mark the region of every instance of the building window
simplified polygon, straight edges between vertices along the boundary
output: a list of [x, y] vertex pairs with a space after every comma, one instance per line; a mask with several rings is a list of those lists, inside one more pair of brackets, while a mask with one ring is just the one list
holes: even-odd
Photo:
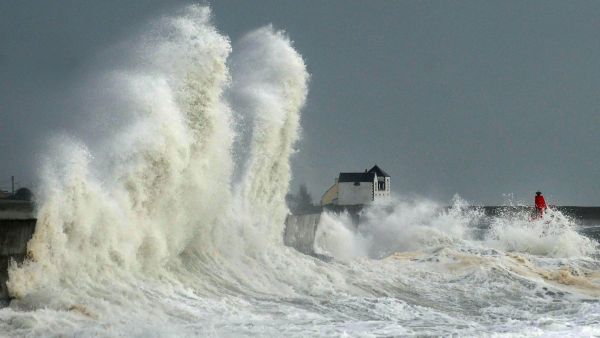
[[385, 190], [385, 182], [381, 181], [379, 182], [378, 183], [378, 190], [382, 191]]

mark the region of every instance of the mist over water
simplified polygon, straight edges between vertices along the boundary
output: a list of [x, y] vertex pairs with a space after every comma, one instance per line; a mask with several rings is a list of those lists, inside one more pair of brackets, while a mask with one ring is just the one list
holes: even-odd
[[110, 113], [117, 122], [95, 133], [95, 142], [62, 134], [53, 139], [41, 172], [43, 182], [36, 231], [28, 246], [30, 257], [22, 266], [10, 266], [9, 290], [15, 298], [10, 307], [0, 310], [0, 333], [9, 336], [282, 336], [449, 335], [515, 334], [578, 335], [600, 334], [600, 266], [597, 242], [579, 234], [575, 223], [556, 212], [532, 223], [525, 215], [489, 219], [457, 198], [449, 210], [430, 200], [400, 197], [364, 211], [363, 221], [356, 229], [348, 215], [323, 214], [314, 250], [333, 259], [325, 262], [283, 246], [282, 234], [287, 210], [284, 200], [291, 176], [289, 160], [300, 132], [300, 111], [306, 99], [309, 77], [303, 60], [285, 34], [268, 25], [251, 32], [233, 44], [214, 27], [207, 7], [191, 6], [174, 16], [162, 18], [148, 27], [143, 36], [132, 37], [117, 66], [92, 83], [109, 87], [116, 97]]

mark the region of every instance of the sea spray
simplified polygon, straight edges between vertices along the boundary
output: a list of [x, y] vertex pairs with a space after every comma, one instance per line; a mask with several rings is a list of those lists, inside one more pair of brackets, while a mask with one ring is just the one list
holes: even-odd
[[233, 92], [238, 97], [237, 102], [241, 102], [240, 113], [250, 115], [252, 123], [252, 137], [249, 144], [251, 153], [245, 166], [239, 193], [241, 199], [254, 221], [272, 229], [268, 240], [280, 243], [282, 239], [282, 225], [288, 210], [282, 202], [288, 190], [291, 173], [289, 159], [293, 151], [293, 146], [299, 137], [300, 117], [299, 110], [303, 106], [307, 93], [308, 76], [304, 62], [298, 53], [292, 48], [289, 39], [281, 32], [274, 31], [270, 25], [247, 34], [236, 46], [236, 52], [232, 60], [234, 81]]
[[548, 209], [543, 218], [531, 219], [530, 213], [524, 213], [492, 218], [489, 231], [485, 241], [486, 246], [497, 248], [501, 250], [528, 253], [541, 256], [558, 257], [579, 257], [597, 254], [598, 250], [598, 243], [591, 239], [577, 232], [578, 225], [573, 220], [556, 210]]
[[344, 213], [337, 215], [328, 213], [322, 217], [322, 224], [317, 233], [315, 250], [325, 254], [330, 251], [337, 257], [353, 257], [359, 255], [367, 256], [373, 258], [383, 258], [396, 252], [411, 251], [438, 248], [442, 246], [451, 246], [473, 238], [472, 229], [477, 226], [483, 216], [481, 212], [468, 209], [465, 201], [455, 196], [451, 207], [447, 208], [439, 203], [423, 198], [396, 196], [390, 200], [380, 201], [361, 211], [361, 223], [356, 226], [351, 225], [350, 218]]
[[315, 245], [316, 252], [343, 259], [351, 257], [361, 257], [382, 258], [397, 252], [432, 250], [446, 247], [477, 246], [512, 252], [519, 252], [552, 257], [584, 257], [598, 253], [598, 243], [577, 232], [577, 225], [575, 221], [555, 210], [549, 210], [542, 219], [531, 219], [529, 213], [505, 214], [494, 217], [485, 215], [482, 209], [469, 206], [467, 202], [455, 195], [450, 208], [423, 198], [396, 196], [389, 200], [376, 203], [361, 212], [361, 221], [359, 225], [354, 225], [346, 213], [337, 214], [326, 212], [323, 216], [316, 234]]
[[[102, 275], [108, 270], [122, 268], [131, 273], [142, 271], [154, 273], [181, 253], [200, 230], [210, 228], [229, 203], [232, 162], [229, 152], [233, 139], [230, 111], [220, 98], [228, 83], [226, 62], [230, 49], [229, 41], [217, 33], [210, 23], [209, 12], [205, 7], [188, 7], [184, 15], [165, 19], [152, 28], [152, 45], [145, 39], [134, 47], [138, 56], [134, 72], [120, 71], [113, 76], [111, 85], [119, 85], [129, 95], [131, 104], [137, 108], [131, 124], [107, 130], [102, 153], [93, 155], [82, 142], [74, 141], [75, 145], [61, 144], [63, 156], [50, 159], [43, 173], [43, 192], [36, 231], [28, 247], [30, 258], [22, 267], [10, 269], [9, 289], [14, 297], [22, 297], [39, 288], [49, 288], [60, 282], [68, 283], [71, 278]], [[104, 172], [93, 171], [95, 157], [110, 162]]]
[[[132, 281], [153, 276], [172, 279], [165, 270], [188, 269], [201, 274], [194, 279], [179, 280], [202, 292], [203, 276], [232, 273], [226, 280], [248, 280], [247, 288], [264, 290], [285, 288], [274, 270], [289, 263], [289, 249], [282, 250], [282, 230], [287, 209], [284, 202], [290, 179], [289, 159], [299, 135], [299, 114], [306, 98], [308, 75], [303, 61], [284, 34], [268, 26], [249, 33], [238, 42], [232, 59], [228, 61], [231, 49], [228, 39], [220, 35], [210, 23], [210, 13], [206, 7], [191, 6], [179, 16], [164, 18], [148, 29], [148, 35], [134, 43], [129, 57], [131, 66], [104, 77], [126, 97], [124, 120], [129, 123], [106, 130], [103, 144], [94, 152], [82, 141], [67, 139], [55, 143], [62, 155], [49, 157], [43, 175], [44, 190], [36, 233], [29, 245], [30, 258], [22, 267], [11, 267], [9, 287], [14, 297], [21, 298], [41, 290], [69, 288], [65, 284], [80, 283], [80, 293], [95, 285], [95, 279], [125, 278]], [[243, 115], [246, 122], [252, 125], [247, 156], [239, 167], [242, 172], [240, 181], [231, 183], [234, 161], [231, 150], [235, 137], [235, 114]], [[223, 97], [225, 89], [236, 103], [233, 111]], [[273, 256], [268, 261], [254, 262], [255, 258], [264, 261], [264, 253]], [[264, 271], [246, 268], [259, 263]], [[232, 75], [228, 72], [227, 62], [233, 65]], [[256, 281], [265, 277], [262, 286]]]
[[[306, 263], [288, 248], [284, 248], [282, 239], [285, 217], [288, 211], [284, 201], [291, 177], [289, 160], [299, 135], [300, 112], [307, 94], [308, 73], [301, 57], [291, 46], [291, 42], [283, 32], [276, 31], [269, 25], [246, 34], [234, 47], [231, 59], [232, 84], [228, 97], [233, 101], [232, 107], [236, 115], [238, 130], [246, 142], [234, 157], [238, 163], [239, 177], [231, 186], [233, 198], [228, 212], [224, 213], [208, 239], [213, 243], [209, 244], [199, 237], [186, 252], [186, 264], [192, 267], [201, 263], [205, 273], [212, 274], [216, 271], [225, 276], [221, 283], [226, 284], [236, 280], [228, 287], [248, 293], [254, 292], [284, 294], [293, 292], [289, 280], [297, 277], [295, 271], [283, 268], [293, 263], [302, 266]], [[207, 247], [219, 254], [213, 255], [207, 251]]]

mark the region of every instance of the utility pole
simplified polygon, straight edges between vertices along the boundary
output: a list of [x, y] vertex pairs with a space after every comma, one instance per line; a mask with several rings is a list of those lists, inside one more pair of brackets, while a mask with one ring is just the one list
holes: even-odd
[[15, 185], [14, 181], [15, 183], [14, 178], [16, 177], [12, 176], [11, 176], [12, 192], [13, 197], [15, 193]]

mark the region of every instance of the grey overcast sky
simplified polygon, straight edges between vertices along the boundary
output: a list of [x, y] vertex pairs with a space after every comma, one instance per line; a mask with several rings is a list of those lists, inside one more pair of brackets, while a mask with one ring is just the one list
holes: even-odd
[[[287, 32], [306, 61], [311, 76], [310, 91], [303, 117], [303, 138], [293, 162], [294, 176], [293, 188], [306, 181], [314, 199], [318, 199], [340, 171], [360, 171], [377, 163], [392, 176], [392, 190], [402, 194], [417, 194], [447, 202], [455, 193], [470, 201], [483, 204], [504, 203], [506, 194], [513, 194], [516, 201], [531, 201], [534, 190], [542, 190], [550, 204], [571, 205], [600, 205], [600, 1], [214, 1], [211, 5], [217, 28], [234, 42], [245, 32], [269, 23]], [[0, 188], [8, 188], [10, 174], [25, 186], [35, 182], [36, 166], [50, 134], [67, 131], [82, 122], [65, 92], [74, 87], [94, 69], [94, 56], [152, 19], [175, 10], [189, 1], [48, 1], [0, 0]]]

